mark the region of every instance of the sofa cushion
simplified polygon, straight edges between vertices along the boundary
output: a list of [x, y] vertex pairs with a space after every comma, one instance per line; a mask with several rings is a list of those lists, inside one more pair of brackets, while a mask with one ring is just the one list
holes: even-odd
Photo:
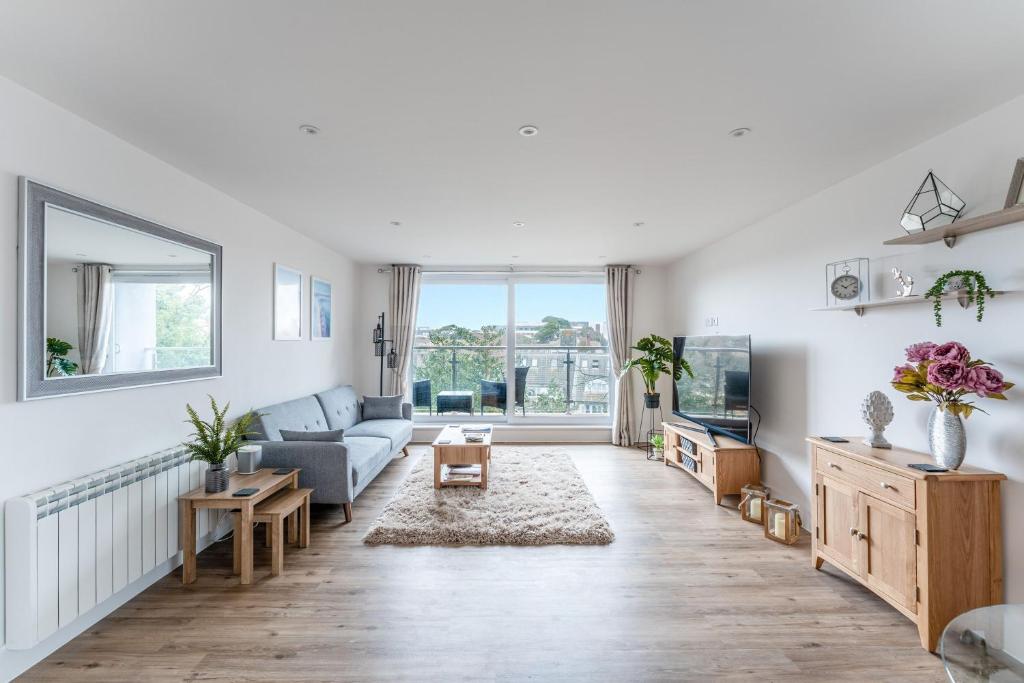
[[402, 407], [403, 397], [400, 395], [392, 396], [370, 397], [364, 396], [361, 416], [362, 420], [397, 419], [402, 419]]
[[321, 407], [327, 421], [327, 426], [331, 429], [343, 429], [347, 430], [360, 420], [358, 396], [351, 386], [345, 385], [315, 395], [316, 399]]
[[391, 444], [391, 450], [395, 451], [405, 445], [412, 439], [413, 424], [411, 420], [388, 419], [364, 420], [346, 432], [346, 437], [353, 436], [363, 436], [385, 438], [389, 439]]
[[250, 429], [255, 433], [249, 436], [253, 440], [282, 441], [281, 429], [297, 431], [322, 431], [329, 427], [328, 422], [319, 402], [314, 396], [305, 397], [261, 408], [255, 411], [258, 415]]
[[311, 431], [305, 430], [297, 431], [282, 429], [280, 431], [283, 441], [290, 441], [325, 442], [343, 442], [344, 429], [339, 429], [323, 431]]
[[353, 488], [362, 488], [359, 484], [365, 485], [392, 457], [389, 439], [382, 438], [362, 436], [360, 437], [346, 437], [345, 444], [348, 450], [348, 455], [352, 468]]

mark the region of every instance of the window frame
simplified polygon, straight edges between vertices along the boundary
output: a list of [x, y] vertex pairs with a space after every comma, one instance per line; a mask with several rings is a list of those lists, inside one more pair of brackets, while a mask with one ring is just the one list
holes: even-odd
[[[433, 273], [425, 270], [422, 275], [421, 286], [432, 284], [456, 284], [460, 285], [481, 284], [505, 284], [507, 297], [506, 310], [505, 372], [508, 396], [515, 396], [515, 356], [517, 347], [515, 337], [516, 315], [516, 284], [563, 284], [569, 282], [576, 284], [606, 284], [606, 275], [588, 272], [578, 273], [574, 272], [542, 274], [497, 273]], [[606, 415], [584, 413], [577, 415], [522, 415], [508, 409], [505, 415], [494, 414], [484, 415], [458, 415], [458, 423], [489, 423], [514, 425], [611, 426], [616, 407], [617, 387], [618, 379], [609, 366], [608, 377], [608, 411]], [[425, 424], [450, 424], [455, 422], [452, 415], [426, 415], [413, 413], [413, 422]], [[605, 349], [610, 355], [610, 347], [573, 347], [551, 346], [550, 349]], [[414, 368], [410, 362], [406, 384], [411, 387]], [[417, 319], [414, 329], [419, 328]], [[414, 354], [418, 347], [413, 346]], [[536, 348], [532, 345], [524, 348]]]

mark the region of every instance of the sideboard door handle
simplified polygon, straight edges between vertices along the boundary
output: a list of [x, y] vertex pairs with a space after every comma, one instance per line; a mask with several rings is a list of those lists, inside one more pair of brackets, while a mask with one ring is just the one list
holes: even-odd
[[885, 490], [889, 490], [898, 491], [898, 489], [894, 486], [886, 482], [881, 482], [880, 484], [882, 489]]
[[858, 540], [865, 540], [867, 539], [867, 535], [862, 532], [858, 531], [857, 536]]
[[851, 526], [850, 531], [851, 536], [855, 536], [858, 534], [858, 530], [856, 528], [852, 528]]
[[834, 463], [831, 462], [827, 462], [829, 467], [834, 469], [841, 470], [840, 466]]

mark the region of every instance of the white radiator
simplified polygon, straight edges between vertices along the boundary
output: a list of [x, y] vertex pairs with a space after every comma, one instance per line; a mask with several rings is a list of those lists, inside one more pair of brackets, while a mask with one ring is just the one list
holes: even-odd
[[[207, 464], [188, 461], [188, 455], [180, 446], [5, 502], [5, 557], [6, 647], [27, 650], [90, 611], [169, 558], [180, 557], [177, 496], [200, 485]], [[213, 511], [200, 510], [197, 521], [199, 539], [212, 530]]]

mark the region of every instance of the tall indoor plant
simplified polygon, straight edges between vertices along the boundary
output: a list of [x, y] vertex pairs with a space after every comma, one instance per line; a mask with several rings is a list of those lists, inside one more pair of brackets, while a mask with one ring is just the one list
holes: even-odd
[[962, 464], [966, 449], [966, 436], [962, 419], [968, 418], [976, 410], [984, 411], [977, 407], [971, 397], [1006, 400], [1005, 391], [1013, 387], [1013, 383], [1005, 381], [1002, 374], [985, 361], [973, 358], [964, 346], [956, 342], [948, 342], [938, 345], [931, 342], [921, 342], [906, 348], [907, 363], [895, 367], [892, 386], [913, 401], [933, 401], [936, 406], [929, 419], [929, 445], [933, 456], [939, 465], [956, 470]]
[[47, 337], [46, 344], [46, 377], [58, 377], [74, 375], [78, 368], [76, 363], [67, 358], [67, 354], [74, 348], [70, 343], [58, 338], [51, 337]]
[[639, 358], [632, 358], [623, 365], [623, 372], [633, 368], [639, 371], [643, 380], [645, 389], [645, 408], [658, 408], [660, 404], [660, 395], [656, 389], [656, 381], [662, 375], [670, 375], [677, 381], [681, 378], [684, 371], [692, 378], [693, 374], [691, 367], [683, 358], [674, 356], [671, 342], [664, 338], [653, 334], [639, 340], [632, 348], [642, 354]]
[[226, 465], [227, 459], [243, 445], [245, 437], [250, 433], [249, 428], [256, 417], [255, 413], [249, 412], [241, 416], [234, 424], [227, 425], [226, 415], [230, 407], [230, 401], [220, 409], [214, 397], [208, 396], [214, 419], [210, 422], [203, 421], [190, 404], [186, 405], [188, 421], [193, 427], [192, 441], [183, 444], [193, 460], [206, 461], [210, 466], [206, 473], [206, 491], [213, 494], [227, 489], [229, 475]]

